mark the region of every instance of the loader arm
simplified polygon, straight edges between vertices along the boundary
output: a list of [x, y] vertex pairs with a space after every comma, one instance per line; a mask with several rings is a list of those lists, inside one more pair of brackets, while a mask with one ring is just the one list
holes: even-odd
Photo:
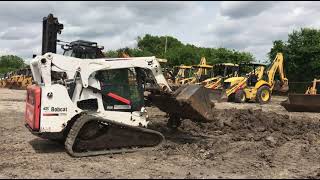
[[226, 89], [226, 95], [229, 96], [237, 91], [237, 90], [242, 89], [245, 87], [246, 87], [247, 78], [243, 78], [243, 79], [239, 81], [240, 82], [234, 84], [234, 85], [229, 88]]
[[307, 89], [305, 93], [306, 94], [316, 95], [317, 93], [317, 84], [318, 82], [319, 84], [320, 80], [316, 79], [315, 78], [312, 82], [312, 85], [309, 87]]

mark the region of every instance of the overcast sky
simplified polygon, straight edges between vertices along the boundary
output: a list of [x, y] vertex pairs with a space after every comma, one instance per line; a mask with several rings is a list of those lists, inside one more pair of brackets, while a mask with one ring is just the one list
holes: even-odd
[[43, 2], [21, 1], [19, 2], [0, 2], [0, 55], [7, 54], [14, 54], [29, 60], [35, 54], [41, 54], [41, 48], [42, 18], [52, 13], [59, 18], [59, 22], [64, 24], [64, 31], [57, 37], [66, 41], [82, 39], [95, 41], [104, 46], [106, 50], [113, 50], [123, 47], [134, 47], [136, 43], [136, 37], [148, 33], [154, 35], [169, 35], [177, 38], [184, 43], [189, 43], [204, 47], [222, 47], [251, 52], [259, 62], [267, 59], [266, 54], [272, 46], [272, 41], [279, 39], [286, 40], [287, 34], [301, 27], [311, 27], [320, 28], [320, 2], [308, 2], [304, 1], [298, 2], [273, 2], [267, 1], [233, 2], [229, 1], [223, 2], [174, 2], [170, 1], [164, 2], [96, 2], [92, 1], [84, 2]]

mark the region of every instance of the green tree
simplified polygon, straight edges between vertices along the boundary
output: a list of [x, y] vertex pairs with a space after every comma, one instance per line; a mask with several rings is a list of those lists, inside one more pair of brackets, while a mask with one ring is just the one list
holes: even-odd
[[[184, 64], [187, 65], [199, 64], [201, 57], [205, 57], [208, 63], [210, 64], [226, 62], [240, 63], [241, 62], [249, 62], [254, 61], [254, 57], [250, 53], [246, 52], [241, 52], [224, 48], [214, 48], [198, 47], [194, 45], [190, 44], [184, 44], [176, 38], [169, 36], [153, 36], [147, 33], [145, 36], [137, 38], [137, 48], [122, 48], [115, 51], [110, 51], [106, 52], [107, 57], [115, 57], [119, 56], [119, 52], [125, 52], [129, 55], [133, 57], [142, 56], [155, 56], [159, 58], [164, 58], [168, 60], [167, 66], [171, 66]], [[165, 52], [166, 41], [167, 43], [167, 48]]]
[[22, 68], [26, 66], [23, 59], [17, 56], [13, 55], [3, 55], [5, 56], [0, 56], [0, 74], [3, 74], [17, 69]]
[[294, 30], [292, 33], [288, 34], [288, 38], [287, 42], [278, 41], [274, 41], [273, 46], [268, 54], [271, 62], [275, 56], [276, 52], [282, 52], [284, 55], [285, 67], [289, 81], [311, 81], [315, 77], [320, 76], [320, 30], [309, 28], [302, 28], [299, 30]]

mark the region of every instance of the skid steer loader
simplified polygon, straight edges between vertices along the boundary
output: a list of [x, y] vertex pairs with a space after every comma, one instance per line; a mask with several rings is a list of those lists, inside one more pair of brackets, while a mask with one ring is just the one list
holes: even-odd
[[[198, 85], [188, 85], [173, 91], [164, 77], [159, 61], [154, 57], [143, 57], [109, 58], [97, 57], [96, 51], [88, 51], [93, 47], [88, 47], [82, 42], [80, 48], [70, 50], [74, 52], [61, 55], [56, 53], [56, 39], [57, 27], [61, 27], [54, 16], [50, 14], [43, 24], [52, 28], [44, 28], [42, 55], [35, 56], [30, 65], [33, 78], [35, 84], [27, 87], [27, 91], [25, 115], [25, 125], [33, 134], [40, 137], [64, 142], [67, 152], [72, 156], [78, 157], [114, 153], [129, 152], [158, 147], [165, 140], [161, 133], [148, 128], [148, 115], [144, 103], [144, 91], [149, 87], [155, 87], [147, 89], [152, 93], [147, 96], [152, 102], [170, 115], [168, 125], [176, 126], [181, 122], [181, 118], [186, 118], [196, 121], [213, 121], [213, 109], [215, 101], [208, 89]], [[47, 38], [47, 30], [51, 32], [51, 38]], [[164, 101], [171, 106], [163, 106]], [[85, 54], [91, 52], [92, 57]]]

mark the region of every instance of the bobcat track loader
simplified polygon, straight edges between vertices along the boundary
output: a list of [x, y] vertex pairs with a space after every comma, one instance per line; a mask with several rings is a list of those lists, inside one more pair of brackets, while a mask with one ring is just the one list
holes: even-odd
[[[175, 127], [181, 122], [182, 118], [190, 119], [194, 121], [212, 121], [214, 115], [212, 110], [215, 101], [208, 89], [198, 85], [188, 85], [173, 91], [165, 79], [158, 59], [154, 57], [142, 57], [108, 58], [97, 56], [96, 49], [89, 46], [93, 43], [83, 42], [77, 42], [76, 48], [71, 48], [66, 47], [63, 55], [56, 54], [56, 34], [61, 26], [51, 14], [43, 24], [52, 28], [44, 28], [42, 55], [35, 56], [30, 65], [33, 78], [35, 84], [27, 87], [27, 91], [25, 115], [25, 125], [34, 135], [48, 139], [62, 141], [68, 153], [72, 156], [79, 157], [115, 153], [129, 152], [158, 147], [165, 140], [161, 133], [148, 128], [148, 115], [144, 103], [144, 93], [146, 89], [151, 93], [146, 97], [162, 110], [168, 113], [170, 117], [168, 122], [169, 126]], [[46, 36], [48, 30], [52, 36]]]
[[[46, 53], [45, 55], [36, 57], [31, 63], [31, 68], [36, 85], [29, 86], [27, 91], [26, 108], [26, 125], [32, 133], [41, 137], [51, 139], [63, 140], [68, 153], [74, 156], [85, 156], [112, 153], [133, 151], [136, 147], [151, 147], [159, 145], [164, 139], [161, 133], [145, 128], [148, 124], [147, 117], [147, 113], [143, 105], [143, 85], [140, 78], [143, 74], [143, 70], [150, 71], [158, 83], [170, 92], [170, 88], [166, 82], [162, 74], [160, 65], [154, 57], [103, 59], [79, 59], [51, 53]], [[57, 79], [53, 78], [52, 74], [60, 74], [61, 79]]]

